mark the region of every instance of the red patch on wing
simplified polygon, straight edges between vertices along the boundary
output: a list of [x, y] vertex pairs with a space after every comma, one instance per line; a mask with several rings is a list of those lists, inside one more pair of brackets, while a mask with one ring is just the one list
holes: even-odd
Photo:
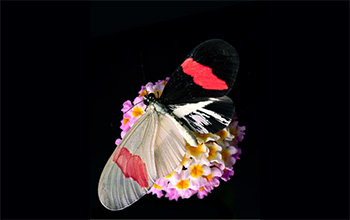
[[220, 79], [215, 75], [213, 73], [211, 68], [203, 65], [193, 60], [193, 58], [188, 58], [181, 64], [184, 73], [193, 77], [193, 81], [198, 85], [205, 89], [212, 90], [223, 90], [228, 89], [228, 87], [225, 81]]
[[148, 178], [146, 166], [138, 155], [133, 155], [125, 148], [118, 148], [115, 153], [113, 157], [113, 161], [117, 164], [123, 173], [123, 174], [126, 178], [130, 178], [130, 177], [134, 180], [142, 187], [148, 188], [149, 187], [148, 182]]

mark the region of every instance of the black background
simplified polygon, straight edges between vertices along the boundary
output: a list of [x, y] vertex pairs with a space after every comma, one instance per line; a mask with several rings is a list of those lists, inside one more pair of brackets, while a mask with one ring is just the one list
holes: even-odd
[[[90, 49], [91, 58], [90, 62], [93, 81], [91, 87], [91, 110], [90, 121], [92, 122], [90, 135], [91, 151], [91, 195], [92, 217], [97, 218], [101, 217], [128, 218], [160, 218], [164, 217], [182, 218], [185, 212], [187, 218], [231, 218], [235, 217], [258, 218], [260, 213], [260, 167], [259, 148], [256, 142], [254, 132], [264, 120], [256, 118], [259, 98], [259, 69], [261, 65], [259, 60], [260, 44], [256, 38], [257, 32], [256, 16], [258, 9], [249, 5], [234, 4], [235, 6], [197, 14], [155, 24], [119, 33], [96, 37], [91, 40]], [[195, 196], [189, 200], [182, 200], [169, 202], [165, 199], [160, 200], [153, 196], [146, 196], [134, 205], [122, 212], [112, 213], [104, 208], [99, 202], [96, 192], [99, 177], [104, 165], [114, 149], [114, 140], [120, 137], [120, 117], [115, 130], [111, 129], [109, 124], [115, 115], [121, 117], [120, 110], [124, 101], [129, 99], [133, 100], [137, 95], [141, 85], [149, 81], [154, 82], [171, 74], [179, 64], [183, 62], [185, 56], [196, 46], [204, 41], [213, 38], [220, 38], [228, 41], [235, 46], [240, 56], [241, 62], [237, 82], [230, 94], [235, 103], [242, 125], [247, 125], [252, 132], [242, 146], [244, 154], [250, 156], [242, 156], [244, 163], [237, 163], [236, 177], [232, 181], [222, 184], [212, 195], [200, 200]], [[166, 8], [183, 6], [194, 7], [199, 3], [184, 3], [166, 4], [153, 3], [155, 8]], [[115, 4], [105, 3], [104, 8], [115, 6]], [[105, 12], [102, 10], [96, 10], [96, 14]], [[203, 7], [207, 5], [218, 5], [211, 3], [205, 3]], [[156, 207], [158, 211], [148, 212]], [[116, 7], [115, 11], [122, 11]], [[206, 212], [200, 210], [214, 210]], [[147, 81], [142, 81], [144, 76]], [[243, 146], [249, 146], [248, 150]], [[177, 212], [180, 208], [183, 212]], [[123, 7], [129, 5], [124, 3]], [[100, 8], [102, 4], [97, 4]]]
[[[349, 86], [348, 2], [280, 2], [206, 3], [183, 2], [173, 3], [144, 3], [33, 2], [2, 2], [1, 9], [1, 218], [278, 218], [348, 218], [348, 158]], [[195, 198], [174, 202], [148, 195], [124, 211], [111, 212], [103, 208], [97, 197], [97, 182], [104, 165], [114, 148], [114, 140], [119, 137], [120, 129], [108, 126], [113, 119], [119, 119], [123, 102], [136, 96], [142, 84], [166, 78], [190, 51], [201, 42], [212, 38], [221, 38], [232, 44], [240, 55], [241, 63], [236, 82], [229, 95], [235, 103], [240, 124], [247, 126], [247, 134], [240, 146], [243, 152], [235, 167], [235, 174], [229, 182], [223, 183], [203, 200]]]

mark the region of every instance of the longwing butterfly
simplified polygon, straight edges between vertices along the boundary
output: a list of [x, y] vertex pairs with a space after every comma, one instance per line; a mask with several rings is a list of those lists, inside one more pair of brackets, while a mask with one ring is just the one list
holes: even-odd
[[229, 125], [234, 112], [233, 101], [225, 95], [232, 89], [238, 70], [239, 60], [237, 52], [229, 43], [218, 39], [212, 39], [204, 42], [196, 47], [174, 71], [163, 91], [162, 95], [158, 98], [152, 93], [144, 95], [144, 103], [148, 106], [146, 111], [131, 128], [117, 147], [106, 164], [100, 178], [98, 189], [99, 199], [106, 208], [112, 210], [121, 210], [131, 205], [147, 193], [157, 179], [165, 176], [172, 172], [181, 162], [186, 151], [185, 147], [186, 141], [192, 146], [199, 146], [192, 132], [201, 133], [216, 133]]

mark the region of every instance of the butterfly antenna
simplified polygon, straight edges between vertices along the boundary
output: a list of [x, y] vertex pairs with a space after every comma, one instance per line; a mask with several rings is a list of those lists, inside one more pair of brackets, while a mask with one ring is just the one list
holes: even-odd
[[[115, 126], [115, 122], [119, 121], [123, 118], [121, 115], [119, 118], [118, 116], [118, 120], [116, 119], [112, 120], [110, 124], [112, 128], [113, 127]], [[123, 113], [123, 115], [132, 109], [137, 105], [142, 102], [144, 101], [142, 100], [139, 102], [138, 102], [135, 104], [133, 106]]]
[[145, 84], [146, 79], [145, 78], [145, 74], [144, 70], [143, 61], [142, 52], [140, 52], [140, 64], [142, 76], [143, 84]]

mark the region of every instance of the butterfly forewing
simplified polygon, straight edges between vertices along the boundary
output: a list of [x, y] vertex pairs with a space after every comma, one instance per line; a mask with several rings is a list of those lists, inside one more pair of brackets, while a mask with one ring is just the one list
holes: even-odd
[[172, 74], [162, 94], [161, 100], [165, 104], [174, 104], [183, 103], [184, 97], [194, 98], [199, 97], [220, 97], [226, 95], [231, 89], [234, 83], [238, 71], [239, 59], [237, 52], [229, 43], [219, 39], [212, 39], [204, 42], [196, 47], [185, 59]]
[[113, 153], [107, 163], [101, 175], [98, 190], [100, 200], [105, 207], [111, 210], [120, 210], [132, 204], [145, 194], [152, 186], [157, 177], [153, 152], [154, 144], [156, 138], [158, 125], [158, 115], [154, 110], [150, 109], [136, 122], [125, 136]]
[[134, 124], [111, 156], [104, 169], [101, 176], [98, 189], [99, 197], [104, 206], [111, 210], [120, 210], [126, 208], [147, 193], [157, 179], [166, 176], [176, 168], [181, 162], [185, 153], [185, 141], [182, 134], [178, 128], [178, 122], [168, 114], [158, 114], [154, 109], [150, 109]]

